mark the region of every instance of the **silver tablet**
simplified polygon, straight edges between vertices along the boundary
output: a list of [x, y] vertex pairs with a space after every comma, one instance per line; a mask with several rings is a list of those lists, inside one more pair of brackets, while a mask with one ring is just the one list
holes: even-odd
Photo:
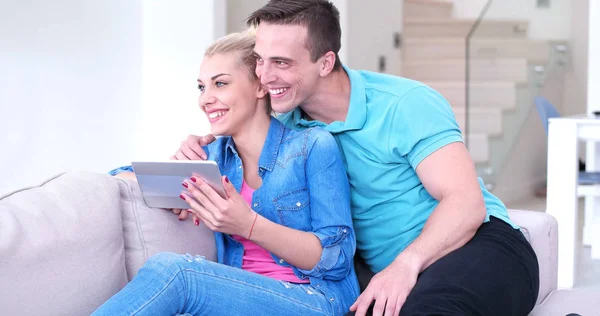
[[186, 209], [190, 208], [189, 204], [178, 196], [186, 189], [182, 186], [183, 181], [188, 180], [192, 175], [196, 175], [205, 181], [215, 189], [222, 197], [226, 197], [226, 193], [221, 181], [221, 174], [215, 161], [202, 161], [196, 160], [192, 161], [172, 160], [173, 161], [147, 162], [139, 161], [131, 163], [145, 201], [149, 207], [162, 208], [173, 208]]

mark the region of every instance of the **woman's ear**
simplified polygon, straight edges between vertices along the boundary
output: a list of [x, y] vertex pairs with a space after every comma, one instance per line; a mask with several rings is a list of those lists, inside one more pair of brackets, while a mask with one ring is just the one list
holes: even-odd
[[268, 89], [266, 87], [259, 83], [258, 85], [256, 94], [257, 98], [261, 99], [265, 97], [268, 93]]

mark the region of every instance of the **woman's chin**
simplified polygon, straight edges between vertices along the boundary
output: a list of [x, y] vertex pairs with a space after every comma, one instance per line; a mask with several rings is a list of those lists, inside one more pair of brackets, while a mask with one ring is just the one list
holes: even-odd
[[225, 128], [213, 126], [212, 128], [211, 126], [211, 133], [215, 136], [229, 136], [230, 134], [229, 130]]

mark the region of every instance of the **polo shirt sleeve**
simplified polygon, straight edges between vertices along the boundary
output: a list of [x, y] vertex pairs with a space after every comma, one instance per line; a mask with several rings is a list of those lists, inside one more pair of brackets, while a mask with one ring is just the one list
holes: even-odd
[[444, 97], [431, 88], [423, 85], [412, 89], [404, 94], [398, 101], [392, 118], [391, 131], [388, 142], [393, 161], [405, 158], [414, 169], [427, 157], [437, 150], [451, 143], [458, 142], [463, 142], [462, 134], [450, 105]]

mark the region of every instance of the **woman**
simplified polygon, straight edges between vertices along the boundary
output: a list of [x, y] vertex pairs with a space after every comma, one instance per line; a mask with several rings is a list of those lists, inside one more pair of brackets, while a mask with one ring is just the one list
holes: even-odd
[[355, 240], [350, 211], [349, 185], [339, 150], [333, 136], [319, 128], [293, 132], [271, 116], [269, 96], [255, 75], [254, 36], [247, 34], [231, 34], [217, 41], [206, 52], [198, 80], [200, 108], [207, 114], [213, 134], [225, 135], [205, 148], [209, 160], [218, 162], [228, 199], [221, 198], [211, 187], [195, 176], [182, 183], [182, 197], [190, 206], [189, 211], [215, 232], [219, 264], [188, 255], [162, 253], [152, 257], [129, 284], [96, 311], [93, 315], [138, 314], [159, 315], [188, 313], [198, 315], [338, 315], [346, 313], [359, 294], [359, 290], [352, 262], [355, 250]]

